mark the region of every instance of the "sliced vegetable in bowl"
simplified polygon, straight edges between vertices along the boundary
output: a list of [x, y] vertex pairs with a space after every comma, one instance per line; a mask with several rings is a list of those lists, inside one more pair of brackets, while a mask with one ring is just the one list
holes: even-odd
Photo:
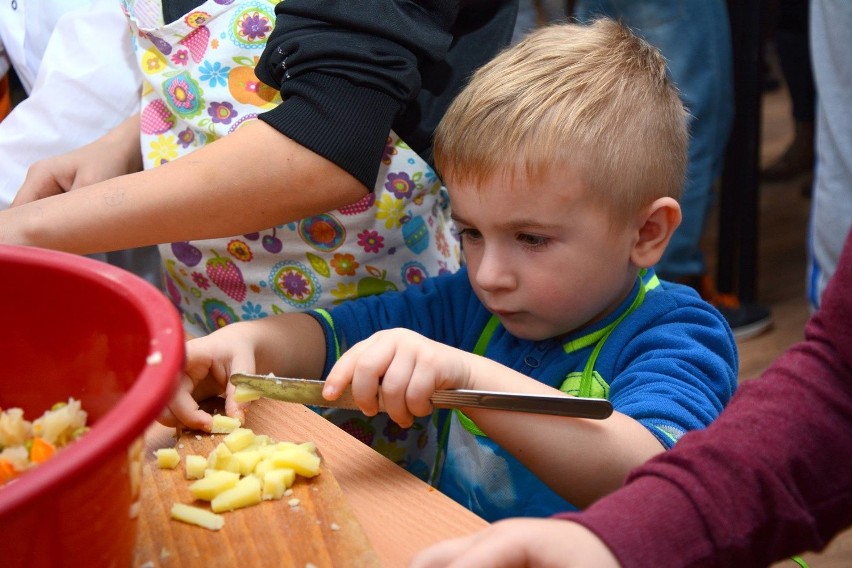
[[70, 397], [67, 402], [59, 402], [32, 422], [25, 419], [23, 410], [19, 408], [0, 409], [0, 486], [16, 478], [27, 471], [51, 458], [55, 453], [81, 437], [87, 430], [87, 413], [82, 409], [80, 401]]

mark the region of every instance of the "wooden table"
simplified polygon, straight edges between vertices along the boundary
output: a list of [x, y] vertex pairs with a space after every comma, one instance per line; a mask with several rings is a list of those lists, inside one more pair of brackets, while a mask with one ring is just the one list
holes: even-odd
[[[280, 440], [315, 442], [323, 459], [323, 473], [304, 484], [302, 497], [324, 495], [328, 502], [318, 501], [309, 513], [317, 515], [316, 525], [323, 525], [323, 515], [333, 513], [338, 522], [312, 528], [314, 542], [336, 537], [327, 532], [327, 525], [334, 524], [338, 535], [349, 534], [355, 542], [349, 544], [361, 559], [357, 565], [380, 565], [390, 568], [406, 566], [413, 554], [425, 547], [445, 539], [471, 533], [487, 526], [487, 522], [418, 479], [304, 406], [260, 399], [250, 407], [245, 427]], [[258, 546], [243, 546], [247, 534], [249, 542], [288, 537], [281, 524], [283, 502], [265, 503], [226, 514], [226, 527], [221, 531], [213, 532], [168, 519], [168, 508], [188, 482], [182, 479], [182, 471], [157, 470], [154, 449], [176, 446], [174, 430], [155, 424], [146, 432], [140, 516], [135, 566], [225, 566], [228, 550], [237, 550], [241, 567], [284, 565], [281, 558], [267, 558]], [[210, 450], [219, 441], [206, 435], [196, 437], [195, 433], [185, 433], [178, 444], [196, 452]], [[334, 564], [333, 558], [311, 562], [319, 567]], [[353, 526], [340, 528], [350, 511]], [[239, 524], [229, 520], [240, 513]], [[187, 538], [195, 542], [185, 547]]]

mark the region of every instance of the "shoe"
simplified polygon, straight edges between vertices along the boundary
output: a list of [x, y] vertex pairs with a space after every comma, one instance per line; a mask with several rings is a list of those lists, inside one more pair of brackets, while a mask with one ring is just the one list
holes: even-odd
[[803, 174], [811, 174], [814, 166], [814, 127], [813, 122], [796, 122], [795, 137], [782, 155], [771, 165], [761, 172], [761, 179], [765, 181], [774, 182], [791, 180]]
[[727, 321], [733, 333], [734, 338], [738, 340], [745, 340], [757, 336], [772, 327], [772, 317], [769, 309], [759, 304], [753, 303], [743, 303], [733, 294], [722, 293], [718, 291], [709, 275], [699, 275], [675, 278], [674, 281], [687, 285], [695, 289], [703, 299], [715, 307]]

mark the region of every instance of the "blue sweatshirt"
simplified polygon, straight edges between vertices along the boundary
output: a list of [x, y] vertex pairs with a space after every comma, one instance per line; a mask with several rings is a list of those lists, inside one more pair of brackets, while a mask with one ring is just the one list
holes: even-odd
[[[324, 329], [327, 345], [326, 375], [343, 351], [377, 331], [397, 327], [411, 329], [431, 339], [487, 357], [550, 386], [575, 395], [609, 398], [615, 410], [633, 418], [646, 427], [668, 449], [687, 431], [704, 428], [720, 413], [737, 386], [738, 358], [735, 341], [723, 317], [689, 287], [658, 280], [652, 271], [644, 274], [621, 305], [604, 320], [560, 338], [532, 342], [512, 336], [477, 299], [469, 283], [466, 268], [455, 274], [428, 279], [422, 285], [347, 302], [328, 312], [314, 312]], [[505, 450], [481, 433], [472, 422], [459, 411], [439, 411], [433, 418], [434, 438], [441, 441], [440, 457], [433, 466], [433, 480], [437, 488], [490, 522], [510, 516], [545, 516], [572, 508]]]

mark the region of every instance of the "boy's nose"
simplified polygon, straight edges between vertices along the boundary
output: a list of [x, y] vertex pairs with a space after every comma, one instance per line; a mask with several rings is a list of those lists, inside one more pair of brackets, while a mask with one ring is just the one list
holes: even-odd
[[491, 291], [515, 288], [516, 282], [511, 264], [508, 258], [496, 252], [484, 252], [480, 258], [476, 266], [471, 268], [475, 268], [475, 279], [477, 283], [483, 290]]

